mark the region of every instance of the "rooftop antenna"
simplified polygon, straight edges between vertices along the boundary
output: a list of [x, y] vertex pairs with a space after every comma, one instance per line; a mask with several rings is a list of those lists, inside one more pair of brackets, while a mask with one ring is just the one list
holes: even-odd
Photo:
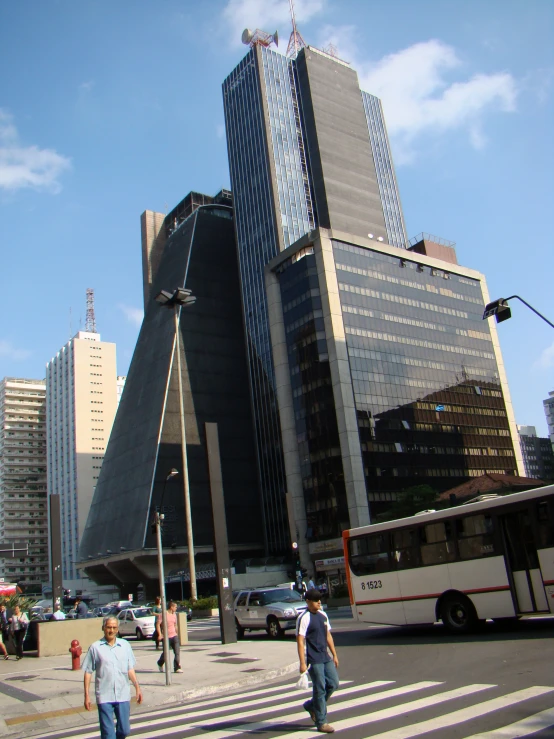
[[295, 17], [293, 0], [289, 0], [292, 24], [292, 31], [287, 49], [286, 56], [295, 59], [297, 56], [300, 49], [307, 46], [299, 31], [297, 30]]
[[278, 47], [278, 31], [276, 30], [273, 34], [269, 34], [259, 29], [252, 30], [248, 28], [245, 28], [241, 37], [242, 43], [251, 47], [258, 46], [269, 47], [273, 43]]
[[93, 288], [86, 288], [86, 316], [85, 331], [91, 333], [97, 333], [95, 317], [94, 302], [94, 292]]

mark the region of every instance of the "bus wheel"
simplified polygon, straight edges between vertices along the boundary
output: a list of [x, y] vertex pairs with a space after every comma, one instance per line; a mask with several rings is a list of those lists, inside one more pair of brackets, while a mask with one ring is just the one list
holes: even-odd
[[452, 594], [445, 597], [444, 601], [442, 602], [440, 612], [443, 623], [449, 632], [459, 634], [466, 633], [475, 627], [478, 621], [474, 606], [468, 598], [461, 594]]

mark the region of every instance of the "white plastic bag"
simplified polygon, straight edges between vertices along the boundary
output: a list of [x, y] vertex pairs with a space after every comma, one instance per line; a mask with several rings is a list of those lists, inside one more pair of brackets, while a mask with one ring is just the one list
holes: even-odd
[[301, 675], [299, 679], [296, 684], [296, 688], [300, 690], [309, 690], [308, 672], [306, 671], [301, 674]]

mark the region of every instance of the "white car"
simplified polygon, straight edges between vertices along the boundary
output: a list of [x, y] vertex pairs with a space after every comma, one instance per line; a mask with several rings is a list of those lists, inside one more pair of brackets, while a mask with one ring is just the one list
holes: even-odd
[[131, 608], [123, 610], [117, 615], [118, 623], [118, 636], [122, 637], [135, 636], [140, 640], [151, 637], [155, 630], [155, 622], [156, 618], [151, 609], [142, 607], [143, 608]]

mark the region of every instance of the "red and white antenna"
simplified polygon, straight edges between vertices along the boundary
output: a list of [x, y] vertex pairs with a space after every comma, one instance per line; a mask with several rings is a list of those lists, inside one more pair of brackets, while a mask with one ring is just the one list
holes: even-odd
[[297, 30], [295, 17], [293, 0], [289, 0], [292, 24], [292, 31], [286, 53], [287, 57], [295, 59], [297, 56], [300, 49], [307, 46], [299, 31]]
[[86, 316], [85, 331], [91, 333], [97, 333], [95, 317], [94, 300], [94, 290], [91, 288], [86, 288]]

